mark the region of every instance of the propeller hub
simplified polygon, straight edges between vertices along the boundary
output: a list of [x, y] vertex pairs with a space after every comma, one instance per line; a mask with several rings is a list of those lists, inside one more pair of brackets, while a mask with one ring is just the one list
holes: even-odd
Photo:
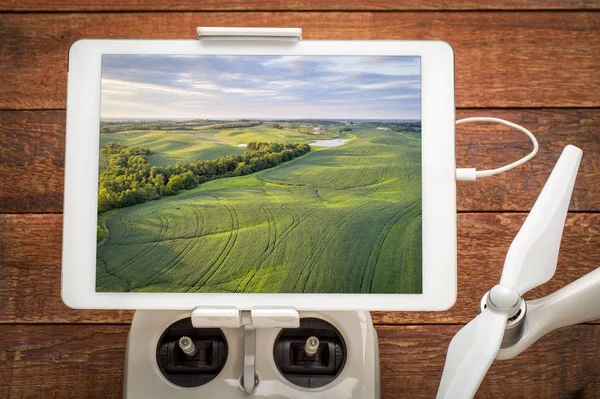
[[518, 311], [522, 299], [516, 287], [505, 284], [498, 284], [491, 289], [487, 298], [487, 306], [492, 309], [508, 312], [510, 316]]

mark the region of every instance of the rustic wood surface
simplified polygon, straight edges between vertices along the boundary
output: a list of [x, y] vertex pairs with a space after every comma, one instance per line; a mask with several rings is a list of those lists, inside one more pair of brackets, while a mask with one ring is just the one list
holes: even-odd
[[600, 9], [600, 2], [587, 0], [506, 0], [502, 1], [486, 0], [457, 0], [451, 1], [429, 0], [291, 0], [208, 0], [201, 1], [185, 0], [180, 1], [148, 0], [92, 0], [84, 2], [73, 0], [56, 0], [52, 1], [36, 0], [23, 1], [19, 0], [5, 0], [0, 5], [0, 11], [124, 11], [128, 10], [141, 11], [273, 11], [378, 11], [435, 10], [557, 10]]
[[[124, 325], [8, 325], [0, 326], [0, 383], [0, 398], [120, 398], [123, 378], [125, 350], [128, 326]], [[600, 325], [583, 325], [570, 327], [553, 332], [515, 359], [496, 362], [491, 368], [478, 393], [477, 398], [597, 398], [600, 390], [600, 363], [597, 359], [600, 348]], [[381, 389], [383, 398], [434, 398], [441, 375], [447, 345], [460, 326], [448, 325], [444, 326], [378, 326], [381, 362]]]
[[[60, 271], [66, 80], [69, 44], [80, 38], [194, 38], [195, 26], [300, 26], [306, 39], [438, 39], [450, 42], [455, 49], [457, 117], [493, 115], [524, 124], [536, 134], [540, 143], [540, 154], [531, 162], [509, 173], [471, 183], [458, 184], [459, 292], [457, 304], [447, 312], [373, 312], [380, 339], [382, 398], [430, 398], [435, 396], [448, 343], [455, 332], [476, 314], [480, 297], [499, 279], [505, 252], [542, 187], [563, 146], [571, 142], [585, 151], [567, 221], [556, 277], [526, 296], [532, 298], [546, 295], [600, 266], [600, 25], [600, 2], [587, 0], [426, 1], [408, 0], [327, 1], [309, 0], [249, 0], [162, 1], [154, 0], [28, 1], [6, 0], [0, 3], [0, 398], [121, 398], [126, 337], [131, 311], [81, 311], [69, 309], [60, 301]], [[480, 388], [477, 398], [600, 398], [600, 325], [595, 322], [554, 331], [514, 360], [495, 362]], [[525, 136], [494, 125], [468, 125], [457, 128], [457, 166], [496, 167], [527, 153], [531, 147]]]
[[195, 38], [196, 26], [247, 26], [302, 27], [304, 39], [439, 39], [452, 43], [456, 58], [456, 103], [458, 107], [600, 107], [598, 92], [600, 76], [596, 49], [600, 48], [600, 25], [598, 12], [552, 12], [304, 12], [238, 12], [100, 13], [15, 13], [0, 15], [1, 55], [0, 72], [3, 82], [0, 86], [0, 109], [56, 109], [65, 107], [68, 50], [73, 41], [82, 38]]

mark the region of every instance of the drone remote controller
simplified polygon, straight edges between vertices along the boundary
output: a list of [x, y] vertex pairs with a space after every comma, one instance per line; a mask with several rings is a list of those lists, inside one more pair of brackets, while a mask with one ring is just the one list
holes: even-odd
[[[368, 312], [362, 311], [316, 312], [300, 312], [297, 328], [264, 328], [252, 326], [255, 330], [255, 341], [248, 344], [248, 327], [194, 327], [193, 313], [182, 311], [136, 311], [128, 338], [124, 397], [219, 398], [330, 398], [335, 397], [358, 398], [379, 398], [379, 363], [377, 335]], [[252, 363], [254, 370], [254, 381], [244, 381], [248, 361]], [[255, 349], [253, 360], [247, 349], [253, 342]]]

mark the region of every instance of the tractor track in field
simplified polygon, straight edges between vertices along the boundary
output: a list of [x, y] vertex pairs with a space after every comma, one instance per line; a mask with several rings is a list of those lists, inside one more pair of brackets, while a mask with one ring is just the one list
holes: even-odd
[[[372, 292], [372, 287], [375, 274], [376, 273], [377, 263], [375, 263], [375, 268], [373, 272], [373, 277], [370, 282], [369, 287], [369, 292]], [[413, 205], [419, 201], [415, 201], [409, 206], [412, 208], [412, 206], [415, 206]], [[405, 214], [409, 211], [413, 209], [409, 209]], [[418, 214], [421, 215], [421, 213]], [[384, 240], [385, 242], [385, 239]]]
[[[151, 242], [150, 249], [141, 248], [134, 256], [130, 258], [126, 261], [117, 269], [112, 272], [116, 273], [120, 272], [130, 266], [139, 259], [139, 255], [143, 253], [148, 253], [158, 246], [161, 241], [156, 240]], [[157, 238], [165, 235], [167, 232], [169, 226], [168, 219], [158, 213], [153, 212], [150, 214], [154, 216], [160, 221], [160, 227], [158, 235], [157, 233]], [[122, 247], [122, 245], [118, 245], [117, 247]]]
[[[377, 235], [370, 250], [365, 267], [363, 271], [359, 292], [361, 293], [365, 292], [370, 293], [372, 289], [372, 284], [375, 274], [379, 257], [381, 253], [383, 245], [389, 233], [393, 227], [400, 219], [400, 218], [408, 213], [418, 201], [414, 201], [392, 216], [384, 225]], [[363, 291], [363, 288], [368, 281], [369, 289], [368, 291]], [[369, 275], [368, 280], [364, 279]]]
[[355, 184], [352, 186], [357, 188], [360, 187], [364, 187], [369, 185], [360, 186], [361, 182], [361, 181], [365, 176], [370, 167], [372, 167], [375, 163], [374, 159], [373, 161], [371, 158], [368, 164], [361, 168], [362, 170], [358, 178], [356, 179], [355, 180]]
[[[182, 250], [163, 268], [157, 271], [152, 275], [146, 278], [144, 282], [144, 286], [152, 285], [157, 277], [160, 277], [177, 265], [181, 259], [191, 252], [198, 242], [198, 240], [202, 235], [204, 228], [204, 218], [200, 211], [199, 211], [194, 207], [187, 204], [187, 208], [192, 209], [196, 222], [194, 236], [197, 240], [191, 239], [188, 240], [183, 250]], [[157, 241], [155, 247], [163, 241]]]
[[[297, 293], [304, 292], [305, 289], [310, 277], [310, 273], [313, 269], [318, 260], [322, 255], [342, 226], [355, 215], [373, 203], [368, 201], [367, 203], [363, 204], [350, 211], [336, 222], [327, 232], [323, 238], [314, 249], [302, 268], [300, 275], [294, 286], [293, 292]], [[298, 290], [300, 284], [302, 284], [302, 289]]]
[[314, 214], [318, 209], [312, 210], [306, 213], [301, 217], [298, 213], [288, 207], [287, 204], [282, 204], [281, 209], [287, 212], [292, 218], [292, 223], [287, 228], [282, 231], [280, 236], [277, 238], [275, 243], [271, 250], [263, 252], [252, 265], [248, 273], [246, 274], [252, 273], [251, 277], [247, 281], [243, 289], [240, 289], [242, 282], [239, 283], [234, 293], [245, 292], [246, 289], [251, 283], [264, 262], [272, 255], [292, 232], [304, 221]]
[[[98, 254], [103, 256], [111, 253], [115, 251], [121, 243], [129, 238], [134, 230], [132, 222], [128, 220], [126, 216], [132, 211], [126, 210], [119, 215], [118, 221], [125, 227], [125, 233], [119, 237], [118, 241], [114, 243], [110, 242], [108, 235], [103, 242], [103, 250], [101, 254], [99, 252], [99, 245], [97, 250]], [[106, 224], [106, 217], [103, 222]], [[105, 230], [109, 231], [107, 226]]]
[[101, 259], [97, 259], [97, 263], [98, 261], [103, 264], [103, 268], [108, 275], [96, 280], [96, 288], [97, 286], [97, 282], [102, 280], [110, 276], [124, 283], [127, 287], [125, 292], [129, 292], [131, 290], [131, 286], [129, 282], [121, 278], [115, 274], [109, 271], [106, 262]]
[[[353, 179], [352, 185], [346, 186], [341, 189], [365, 187], [360, 185], [360, 181], [364, 178], [370, 167], [374, 165], [375, 161], [370, 157], [369, 162], [364, 165], [357, 165], [361, 170], [359, 176], [355, 179]], [[344, 168], [341, 173], [337, 174], [339, 175], [327, 184], [331, 185], [337, 185], [339, 180], [353, 168]]]
[[269, 235], [267, 245], [264, 251], [267, 251], [270, 247], [275, 245], [275, 242], [277, 238], [277, 229], [276, 222], [273, 215], [272, 211], [266, 207], [261, 203], [259, 205], [265, 214], [267, 218], [267, 222], [269, 231]]
[[378, 182], [374, 184], [372, 189], [369, 193], [369, 195], [373, 194], [381, 189], [381, 185], [388, 180], [389, 173], [392, 166], [392, 161], [388, 162], [388, 163], [384, 173], [383, 172], [383, 177], [380, 182]]
[[[277, 238], [276, 236], [271, 246], [270, 238], [267, 246], [261, 255], [254, 261], [246, 275], [253, 273], [251, 277], [247, 281], [242, 291], [245, 290], [252, 280], [260, 266], [268, 257], [275, 249], [279, 245], [276, 245]], [[283, 209], [292, 216], [292, 223], [286, 228], [281, 232], [280, 240], [282, 236], [284, 238], [290, 233], [286, 233], [289, 231], [299, 223], [299, 218], [298, 214], [294, 211], [288, 210], [283, 208], [286, 204], [281, 206], [282, 211]], [[241, 284], [245, 279], [239, 283], [234, 292], [239, 292]], [[267, 215], [267, 219], [269, 218], [266, 209], [263, 204], [259, 204], [263, 209]], [[272, 218], [272, 212], [271, 215]]]
[[351, 168], [342, 168], [342, 170], [341, 172], [337, 174], [338, 175], [327, 184], [331, 186], [332, 186], [336, 185], [339, 180], [343, 175], [347, 174], [350, 169]]
[[319, 194], [319, 190], [318, 188], [314, 188], [313, 191], [315, 195], [319, 200], [323, 202], [328, 202]]
[[231, 252], [233, 247], [236, 243], [239, 232], [239, 218], [237, 212], [234, 207], [229, 204], [225, 203], [224, 204], [230, 214], [231, 222], [231, 233], [228, 238], [227, 242], [213, 264], [209, 268], [208, 272], [194, 283], [191, 286], [186, 292], [190, 292], [192, 289], [201, 287], [209, 281], [216, 273], [223, 264]]
[[[134, 256], [126, 260], [124, 264], [119, 267], [111, 272], [108, 269], [107, 263], [102, 258], [115, 251], [127, 244], [120, 244], [122, 245], [115, 244], [111, 244], [109, 250], [105, 251], [102, 253], [97, 255], [97, 261], [103, 262], [106, 266], [106, 272], [118, 278], [115, 273], [117, 273], [129, 266], [132, 261], [137, 258], [138, 254], [142, 252], [142, 250], [138, 251]], [[159, 236], [161, 233], [164, 225], [162, 221], [159, 217], [155, 215], [159, 220], [161, 227], [159, 231]], [[118, 242], [122, 242], [123, 238], [121, 237]], [[118, 221], [123, 221], [120, 217]], [[121, 281], [126, 281], [120, 278], [119, 278]], [[102, 280], [101, 277], [98, 281]]]
[[120, 215], [119, 220], [125, 227], [126, 230], [124, 234], [120, 237], [119, 241], [114, 244], [118, 245], [124, 241], [128, 240], [129, 238], [132, 234], [135, 228], [133, 222], [130, 221], [127, 216], [132, 212], [130, 211], [125, 211]]
[[[246, 276], [251, 273], [253, 274], [247, 281], [243, 288], [242, 293], [246, 289], [253, 279], [262, 264], [275, 250], [280, 244], [282, 239], [285, 239], [291, 230], [293, 230], [300, 222], [300, 218], [298, 214], [294, 211], [287, 209], [283, 208], [288, 204], [282, 204], [281, 209], [287, 212], [292, 218], [292, 223], [286, 228], [282, 231], [278, 242], [276, 236], [272, 246], [269, 245], [265, 250], [253, 263], [250, 267], [250, 270], [246, 274]], [[245, 279], [240, 282], [236, 288], [235, 293], [240, 292], [240, 286]]]

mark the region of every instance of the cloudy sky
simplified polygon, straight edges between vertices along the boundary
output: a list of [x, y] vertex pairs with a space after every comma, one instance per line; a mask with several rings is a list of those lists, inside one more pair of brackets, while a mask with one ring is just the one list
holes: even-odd
[[420, 57], [297, 56], [198, 56], [148, 55], [104, 55], [102, 61], [102, 89], [101, 118], [213, 118], [217, 119], [260, 118], [400, 119], [420, 119]]

